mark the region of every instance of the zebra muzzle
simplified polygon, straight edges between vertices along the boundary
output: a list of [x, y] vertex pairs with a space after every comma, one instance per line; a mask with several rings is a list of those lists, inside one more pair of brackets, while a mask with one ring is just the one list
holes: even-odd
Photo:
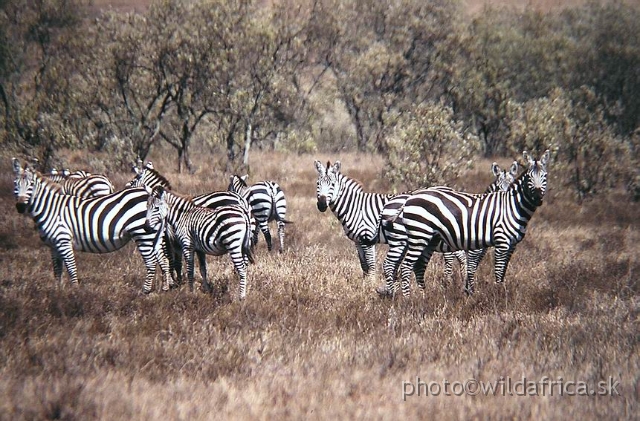
[[320, 212], [325, 212], [327, 208], [326, 197], [322, 196], [318, 198], [317, 203], [317, 207]]
[[18, 212], [18, 213], [22, 214], [25, 213], [28, 207], [28, 204], [23, 202], [20, 202], [16, 203], [16, 208]]

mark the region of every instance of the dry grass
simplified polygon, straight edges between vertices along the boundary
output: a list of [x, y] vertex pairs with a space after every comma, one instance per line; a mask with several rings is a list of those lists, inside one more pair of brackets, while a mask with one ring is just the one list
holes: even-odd
[[[15, 213], [9, 162], [5, 157], [0, 163], [0, 260], [0, 395], [0, 419], [211, 419], [364, 418], [368, 419], [431, 418], [637, 418], [640, 387], [638, 264], [638, 206], [608, 198], [578, 207], [552, 194], [531, 223], [529, 233], [514, 255], [504, 288], [493, 283], [490, 257], [482, 264], [475, 297], [465, 298], [460, 283], [444, 290], [439, 286], [443, 268], [439, 257], [430, 264], [426, 291], [413, 290], [410, 299], [378, 299], [371, 285], [363, 282], [355, 251], [332, 214], [320, 214], [315, 207], [315, 172], [312, 159], [336, 159], [328, 156], [301, 156], [255, 153], [253, 179], [277, 179], [287, 195], [289, 206], [286, 254], [268, 253], [263, 240], [259, 245], [256, 264], [250, 267], [248, 298], [242, 302], [235, 300], [238, 282], [228, 257], [207, 258], [215, 286], [213, 294], [189, 293], [186, 287], [166, 293], [140, 294], [145, 270], [134, 246], [103, 256], [78, 254], [80, 287], [54, 285], [48, 251], [39, 241], [31, 221]], [[415, 381], [417, 375], [424, 381], [496, 380], [501, 377], [536, 380], [546, 377], [595, 383], [611, 376], [621, 382], [619, 397], [414, 396], [402, 399], [402, 381]], [[152, 157], [157, 168], [166, 173], [178, 192], [195, 193], [226, 187], [228, 174], [204, 172], [206, 161], [197, 162], [200, 169], [194, 176], [175, 174], [167, 157]], [[361, 180], [368, 189], [380, 190], [379, 157], [342, 154], [343, 171]], [[480, 191], [490, 179], [488, 161], [466, 176]], [[111, 174], [121, 186], [129, 174]]]

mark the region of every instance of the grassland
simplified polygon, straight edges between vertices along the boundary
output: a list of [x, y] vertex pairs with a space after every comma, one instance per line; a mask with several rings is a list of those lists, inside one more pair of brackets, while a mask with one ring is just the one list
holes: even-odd
[[[493, 283], [491, 257], [482, 263], [475, 296], [464, 297], [459, 274], [455, 285], [442, 288], [442, 259], [435, 257], [429, 267], [426, 291], [413, 287], [411, 298], [381, 299], [374, 292], [375, 283], [363, 281], [354, 248], [331, 213], [320, 214], [315, 207], [315, 172], [312, 159], [342, 159], [344, 173], [359, 179], [370, 191], [387, 189], [379, 168], [382, 160], [371, 155], [305, 156], [255, 153], [253, 179], [277, 179], [287, 195], [289, 207], [285, 254], [267, 253], [264, 241], [259, 242], [256, 264], [250, 267], [248, 299], [237, 301], [238, 282], [228, 257], [207, 258], [215, 286], [213, 294], [189, 293], [186, 287], [165, 293], [141, 294], [144, 266], [134, 246], [106, 255], [77, 254], [80, 287], [54, 284], [48, 249], [40, 243], [32, 222], [15, 211], [9, 158], [0, 161], [0, 396], [0, 419], [192, 419], [344, 419], [575, 418], [637, 419], [640, 396], [638, 261], [638, 207], [612, 195], [578, 206], [566, 199], [552, 182], [547, 201], [534, 217], [527, 235], [513, 256], [504, 287]], [[558, 388], [553, 396], [423, 396], [402, 396], [404, 382], [461, 382], [471, 378], [487, 382], [505, 378], [538, 382], [545, 377], [596, 384], [611, 378], [620, 382], [619, 396], [558, 396]], [[166, 156], [152, 156], [156, 167], [168, 176], [177, 192], [194, 193], [226, 188], [227, 174], [207, 172], [203, 154], [195, 175], [176, 174]], [[481, 191], [490, 180], [489, 162], [481, 161], [457, 183], [466, 189]], [[123, 185], [129, 174], [110, 174], [117, 185]], [[82, 156], [71, 161], [82, 167]]]

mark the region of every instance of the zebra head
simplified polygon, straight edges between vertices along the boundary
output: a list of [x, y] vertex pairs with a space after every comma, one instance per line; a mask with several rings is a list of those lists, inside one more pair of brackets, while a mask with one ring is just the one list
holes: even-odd
[[539, 206], [542, 204], [543, 198], [546, 192], [547, 182], [547, 166], [550, 156], [549, 150], [547, 149], [539, 161], [536, 160], [525, 151], [523, 152], [523, 156], [527, 163], [527, 170], [525, 174], [524, 186], [525, 193], [531, 198], [534, 205]]
[[136, 173], [132, 180], [125, 184], [125, 188], [138, 187], [143, 187], [150, 192], [155, 186], [160, 186], [170, 190], [171, 186], [168, 180], [157, 171], [154, 168], [153, 164], [150, 160], [143, 166], [140, 159], [137, 164], [132, 166], [132, 172]]
[[16, 206], [17, 211], [22, 214], [27, 210], [32, 196], [36, 177], [35, 176], [35, 171], [27, 164], [22, 167], [17, 158], [12, 158], [14, 174], [15, 174], [14, 183], [14, 195], [17, 201]]
[[169, 210], [166, 200], [166, 192], [163, 186], [156, 186], [151, 192], [147, 201], [147, 209], [145, 221], [145, 228], [148, 232], [157, 231], [161, 232], [164, 231], [164, 227]]
[[507, 191], [508, 189], [515, 181], [518, 169], [518, 165], [517, 161], [514, 161], [511, 166], [509, 170], [502, 170], [498, 164], [494, 162], [491, 167], [492, 172], [495, 177], [495, 180], [491, 186], [490, 190], [497, 191]]
[[317, 198], [317, 207], [320, 212], [325, 212], [327, 208], [335, 198], [338, 179], [338, 175], [340, 171], [341, 164], [338, 160], [332, 165], [328, 161], [326, 168], [320, 161], [315, 160], [315, 166], [318, 173], [317, 186], [316, 190]]
[[248, 174], [241, 177], [237, 175], [232, 175], [230, 178], [230, 183], [227, 190], [238, 194], [242, 196], [244, 195], [248, 188], [247, 180], [248, 178]]

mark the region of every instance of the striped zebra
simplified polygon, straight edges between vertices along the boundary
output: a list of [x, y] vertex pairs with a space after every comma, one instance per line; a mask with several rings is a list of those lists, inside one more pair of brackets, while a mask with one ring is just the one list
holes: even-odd
[[[518, 164], [515, 160], [509, 170], [502, 170], [498, 164], [493, 162], [491, 166], [491, 170], [494, 180], [483, 193], [491, 193], [499, 191], [506, 191], [515, 180], [518, 170]], [[472, 276], [475, 277], [475, 271], [487, 250], [482, 251], [474, 251], [467, 254], [461, 250], [452, 253], [444, 252], [445, 263], [443, 287], [447, 287], [453, 276], [453, 263], [454, 253], [461, 253], [465, 258], [465, 271], [469, 270], [469, 259], [473, 259]], [[387, 224], [382, 226], [382, 232], [390, 246], [398, 242], [406, 242], [407, 234], [405, 227], [400, 224]], [[413, 193], [403, 193], [396, 196], [384, 205], [380, 218], [388, 218], [397, 213], [411, 196]], [[416, 281], [420, 289], [425, 289], [424, 277], [427, 263], [424, 258], [419, 258], [413, 267], [413, 271], [416, 276]], [[402, 267], [402, 290], [403, 296], [408, 296], [410, 292], [409, 280], [411, 269], [406, 267]], [[396, 291], [389, 291], [386, 286], [377, 288], [378, 293], [382, 295], [394, 295]], [[440, 189], [454, 190], [448, 187], [440, 187]]]
[[50, 248], [55, 279], [61, 284], [63, 265], [65, 266], [72, 284], [78, 284], [78, 278], [74, 250], [92, 253], [107, 253], [120, 249], [133, 239], [142, 256], [147, 272], [142, 292], [150, 293], [155, 277], [156, 263], [160, 264], [163, 275], [163, 291], [170, 287], [169, 265], [166, 259], [154, 252], [154, 243], [155, 233], [148, 233], [145, 227], [146, 204], [149, 196], [146, 190], [140, 188], [127, 190], [96, 198], [83, 198], [64, 194], [61, 187], [57, 184], [49, 181], [28, 166], [21, 167], [19, 161], [13, 157], [14, 181], [14, 195], [17, 199], [16, 208], [20, 214], [27, 213], [34, 219], [41, 239]]
[[[344, 175], [340, 172], [341, 164], [338, 160], [332, 166], [329, 161], [326, 167], [319, 161], [315, 159], [314, 163], [318, 174], [316, 189], [317, 207], [320, 212], [325, 212], [328, 206], [341, 223], [347, 237], [355, 243], [364, 277], [375, 276], [376, 261], [375, 243], [388, 243], [388, 239], [400, 235], [392, 230], [380, 230], [380, 215], [385, 205], [394, 199], [400, 198], [399, 206], [405, 201], [409, 194], [399, 194], [401, 195], [370, 193], [364, 192], [362, 186], [359, 182]], [[450, 278], [453, 272], [453, 261], [456, 257], [462, 266], [466, 266], [466, 256], [464, 252], [445, 254], [446, 272]], [[418, 282], [423, 282], [422, 278], [418, 278]]]
[[[406, 238], [402, 241], [396, 241], [391, 244], [383, 265], [386, 281], [386, 293], [392, 294], [398, 269], [402, 265], [403, 286], [409, 282], [405, 278], [408, 268], [413, 268], [418, 260], [423, 259], [426, 265], [434, 251], [448, 252], [457, 250], [478, 251], [493, 246], [495, 250], [495, 275], [497, 283], [502, 283], [511, 256], [517, 244], [524, 238], [527, 225], [536, 209], [542, 205], [547, 183], [547, 166], [550, 155], [548, 149], [538, 162], [525, 151], [523, 155], [527, 163], [526, 171], [522, 173], [506, 191], [477, 195], [454, 191], [450, 188], [436, 187], [416, 191], [409, 197], [401, 208], [382, 213], [382, 225], [402, 225], [406, 230]], [[471, 257], [468, 262], [465, 292], [470, 295], [474, 289], [474, 279], [476, 257]]]
[[[251, 209], [245, 198], [235, 192], [223, 191], [201, 194], [190, 198], [196, 206], [206, 208], [215, 209], [222, 206], [238, 206], [245, 210], [251, 221], [252, 232], [255, 230], [256, 224], [255, 220], [251, 214]], [[135, 174], [134, 178], [126, 184], [126, 188], [137, 187], [145, 187], [149, 193], [156, 187], [160, 186], [167, 190], [171, 190], [171, 184], [167, 179], [155, 169], [152, 162], [150, 161], [143, 165], [142, 161], [138, 159], [132, 170]], [[167, 257], [172, 271], [178, 284], [182, 284], [182, 253], [179, 242], [170, 228], [166, 233], [165, 244]]]
[[43, 175], [49, 180], [59, 184], [64, 194], [87, 198], [104, 196], [113, 193], [115, 189], [110, 180], [105, 175], [95, 175], [81, 170], [70, 172], [67, 168], [60, 171], [53, 169], [49, 174]]
[[148, 200], [146, 221], [148, 226], [157, 231], [159, 237], [167, 225], [172, 229], [179, 242], [187, 264], [187, 273], [190, 291], [193, 291], [194, 277], [194, 252], [199, 258], [203, 289], [210, 292], [211, 287], [207, 279], [205, 254], [218, 256], [229, 253], [236, 271], [240, 279], [239, 298], [244, 299], [246, 295], [247, 271], [248, 262], [254, 263], [250, 248], [251, 226], [249, 218], [245, 210], [237, 206], [221, 206], [214, 209], [198, 207], [189, 199], [170, 192], [158, 185], [153, 190]]
[[[277, 224], [280, 249], [280, 253], [284, 252], [284, 246], [285, 224], [292, 223], [285, 219], [287, 210], [286, 201], [284, 193], [276, 182], [270, 181], [264, 181], [248, 186], [246, 182], [248, 175], [243, 176], [233, 175], [230, 179], [228, 190], [239, 194], [247, 200], [258, 225], [264, 236], [266, 241], [268, 250], [272, 251], [272, 242], [271, 235], [268, 223], [275, 220]], [[257, 244], [258, 238], [258, 232], [256, 228], [253, 234], [253, 244]]]

